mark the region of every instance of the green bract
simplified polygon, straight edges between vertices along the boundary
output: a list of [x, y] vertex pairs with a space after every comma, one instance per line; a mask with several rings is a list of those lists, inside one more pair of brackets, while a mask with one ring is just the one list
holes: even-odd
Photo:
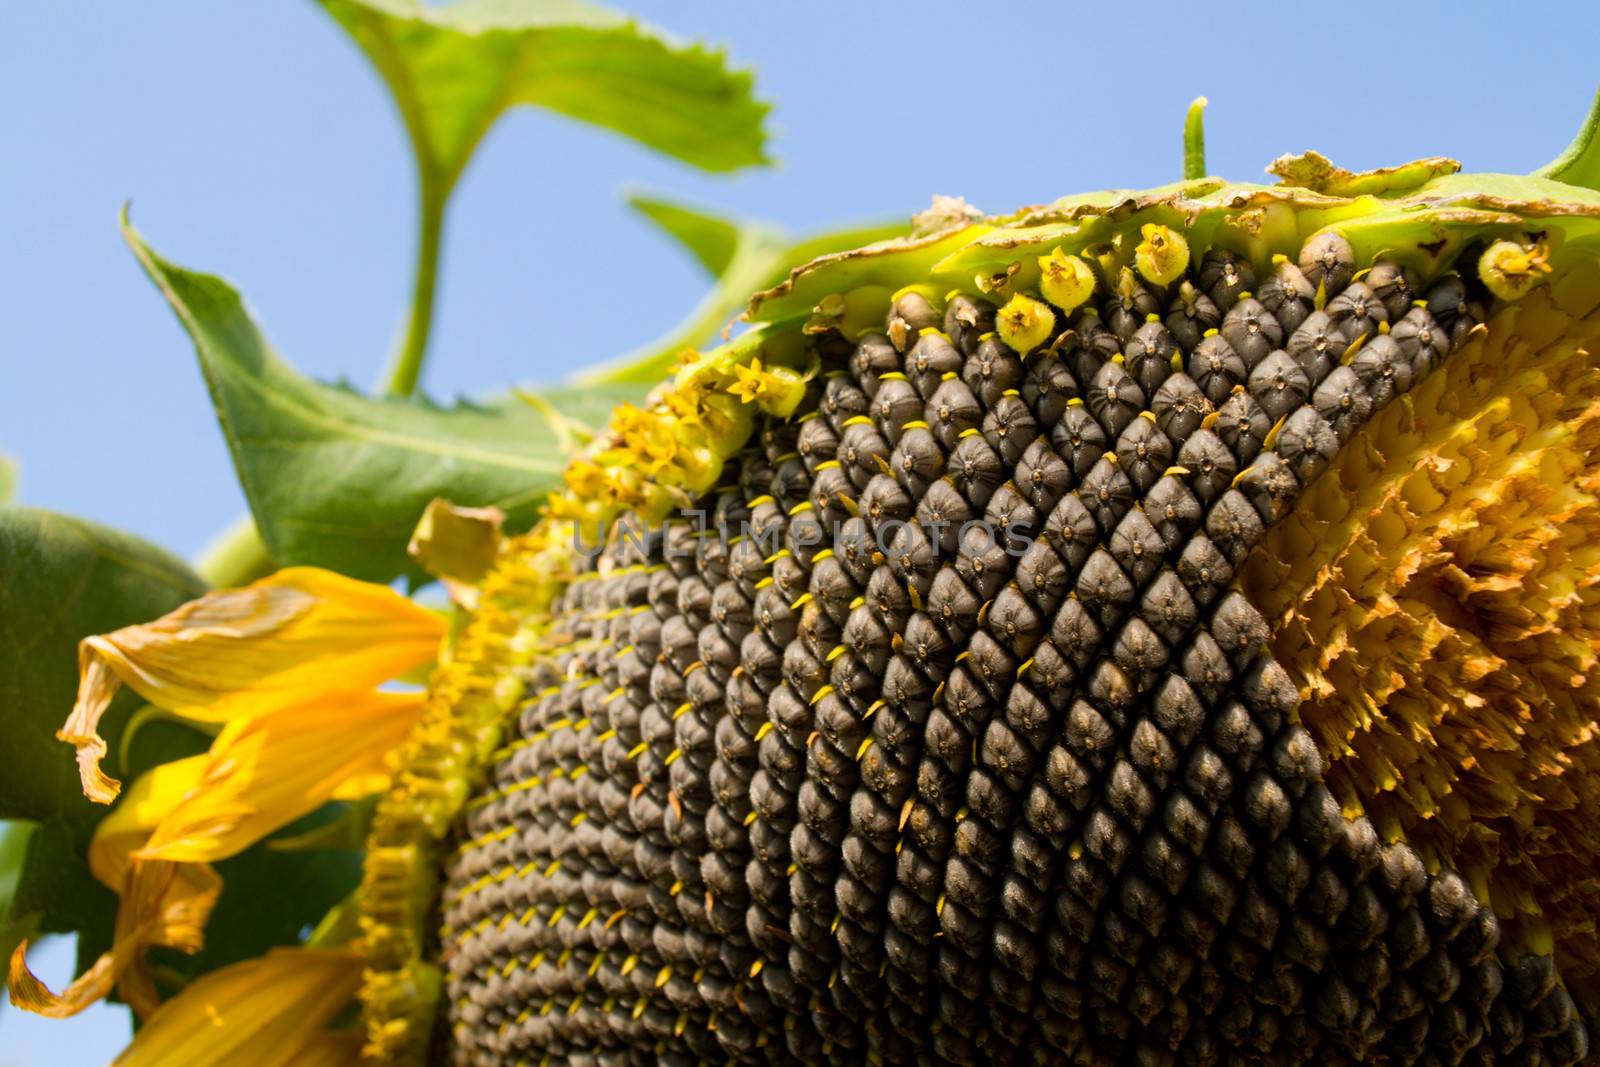
[[[1600, 192], [1544, 178], [1491, 174], [1461, 174], [1453, 160], [1430, 160], [1361, 175], [1325, 168], [1326, 160], [1310, 155], [1280, 159], [1273, 168], [1292, 177], [1275, 186], [1203, 178], [1145, 192], [1114, 190], [1081, 195], [971, 225], [961, 222], [920, 237], [897, 240], [818, 259], [795, 270], [785, 282], [753, 297], [747, 313], [751, 321], [771, 321], [809, 310], [826, 295], [865, 286], [880, 286], [886, 297], [901, 285], [932, 275], [965, 286], [977, 277], [1000, 278], [1018, 290], [1038, 286], [1037, 258], [1057, 248], [1076, 254], [1137, 231], [1145, 221], [1186, 228], [1192, 243], [1235, 251], [1264, 272], [1274, 255], [1293, 255], [1310, 236], [1331, 229], [1349, 240], [1360, 262], [1385, 253], [1426, 277], [1451, 264], [1470, 241], [1548, 231], [1558, 257], [1562, 245], [1593, 240], [1600, 232]], [[1290, 184], [1310, 179], [1315, 187]]]

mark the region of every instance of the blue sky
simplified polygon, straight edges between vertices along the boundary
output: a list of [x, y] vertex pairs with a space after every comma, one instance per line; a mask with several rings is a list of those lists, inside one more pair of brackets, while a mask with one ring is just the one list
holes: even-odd
[[[1275, 155], [1314, 147], [1355, 170], [1446, 154], [1477, 170], [1527, 171], [1554, 156], [1574, 134], [1600, 79], [1593, 53], [1600, 13], [1591, 3], [1265, 5], [1060, 3], [960, 4], [646, 0], [629, 9], [680, 34], [724, 42], [775, 102], [776, 168], [714, 179], [563, 119], [524, 110], [503, 121], [481, 150], [455, 197], [427, 389], [442, 396], [552, 378], [650, 339], [690, 308], [705, 284], [694, 264], [620, 205], [629, 183], [802, 229], [908, 214], [945, 192], [995, 212], [1091, 188], [1156, 185], [1179, 177], [1181, 117], [1190, 98], [1207, 94], [1210, 170], [1252, 180]], [[244, 507], [187, 341], [119, 241], [115, 212], [130, 198], [135, 222], [163, 254], [237, 283], [285, 357], [314, 375], [375, 382], [400, 324], [411, 261], [412, 176], [402, 130], [367, 63], [311, 0], [166, 0], [153, 4], [6, 4], [0, 27], [0, 449], [22, 460], [22, 500], [124, 527], [190, 556]], [[105, 1061], [125, 1038], [125, 1023], [109, 1008], [82, 1025], [46, 1023], [0, 1007], [0, 1065]], [[71, 957], [61, 950], [44, 955], [47, 977], [62, 980]], [[1507, 11], [1537, 28], [1506, 32]]]

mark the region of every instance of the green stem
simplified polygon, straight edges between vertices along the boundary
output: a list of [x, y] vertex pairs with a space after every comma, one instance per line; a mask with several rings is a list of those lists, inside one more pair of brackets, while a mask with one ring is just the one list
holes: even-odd
[[272, 573], [276, 568], [251, 517], [246, 515], [236, 520], [207, 546], [196, 561], [195, 570], [214, 588], [229, 588], [243, 585]]
[[395, 396], [409, 396], [415, 391], [424, 365], [432, 324], [441, 238], [448, 190], [439, 190], [435, 183], [423, 178], [420, 198], [419, 239], [411, 306], [405, 335], [389, 370], [384, 391]]
[[1183, 176], [1186, 181], [1199, 179], [1207, 176], [1203, 122], [1203, 114], [1208, 102], [1204, 96], [1195, 99], [1188, 109], [1184, 129], [1184, 153]]

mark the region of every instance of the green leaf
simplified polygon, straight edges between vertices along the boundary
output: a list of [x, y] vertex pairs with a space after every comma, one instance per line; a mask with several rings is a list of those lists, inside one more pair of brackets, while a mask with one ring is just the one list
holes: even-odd
[[700, 208], [644, 194], [631, 194], [628, 203], [685, 247], [717, 279], [711, 290], [684, 319], [665, 334], [626, 356], [578, 374], [574, 381], [599, 385], [628, 382], [652, 384], [665, 376], [682, 351], [703, 344], [742, 310], [752, 293], [774, 286], [793, 268], [819, 256], [907, 234], [909, 223], [865, 224], [794, 239], [772, 224], [728, 219]]
[[740, 243], [755, 232], [771, 232], [774, 239], [779, 239], [777, 232], [761, 227], [745, 225], [677, 203], [636, 193], [628, 198], [629, 204], [684, 246], [713, 278], [723, 274], [734, 259]]
[[6, 455], [0, 455], [0, 504], [8, 503], [13, 499], [16, 493], [18, 482], [18, 469], [16, 461]]
[[[138, 538], [85, 521], [29, 507], [0, 505], [0, 722], [6, 742], [7, 767], [0, 779], [0, 817], [93, 824], [105, 810], [82, 797], [72, 748], [53, 736], [73, 705], [77, 687], [77, 644], [81, 638], [153, 619], [202, 594], [207, 586], [180, 559]], [[107, 735], [114, 753], [117, 741]]]
[[37, 821], [24, 819], [0, 819], [0, 915], [4, 915], [19, 885], [28, 844], [39, 827]]
[[465, 167], [473, 150], [503, 112], [515, 104], [536, 105], [616, 132], [702, 169], [721, 172], [765, 162], [763, 121], [768, 107], [752, 98], [750, 74], [728, 69], [723, 55], [696, 45], [683, 45], [616, 12], [571, 0], [463, 0], [443, 6], [426, 6], [413, 0], [322, 0], [323, 5], [361, 46], [390, 87], [408, 130], [426, 183], [447, 191]]
[[1564, 152], [1550, 163], [1533, 172], [1533, 176], [1551, 179], [1600, 191], [1600, 91], [1595, 98], [1580, 130]]
[[[425, 401], [367, 397], [343, 385], [326, 385], [304, 377], [275, 354], [234, 289], [215, 276], [188, 271], [159, 257], [126, 222], [125, 239], [190, 335], [255, 520], [272, 558], [281, 565], [312, 564], [380, 583], [417, 572], [405, 547], [428, 502], [439, 496], [463, 506], [495, 506], [504, 511], [510, 531], [529, 527], [565, 468], [564, 425], [556, 426], [535, 408], [516, 399], [443, 408]], [[616, 402], [641, 398], [646, 388], [633, 382], [608, 386], [543, 390], [548, 406], [569, 419], [602, 426]]]
[[415, 0], [320, 0], [364, 51], [389, 87], [408, 132], [419, 174], [418, 254], [409, 318], [385, 379], [386, 393], [411, 396], [419, 381], [430, 335], [443, 224], [450, 193], [478, 145], [504, 111], [517, 104], [534, 105], [611, 130], [704, 170], [725, 172], [764, 162], [766, 105], [752, 98], [750, 74], [729, 69], [722, 53], [678, 42], [620, 14], [576, 0], [461, 0], [449, 5], [427, 6]]

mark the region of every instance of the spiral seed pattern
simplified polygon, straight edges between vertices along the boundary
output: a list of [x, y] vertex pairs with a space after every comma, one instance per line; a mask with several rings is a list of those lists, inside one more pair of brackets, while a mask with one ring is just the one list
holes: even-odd
[[1167, 287], [1133, 275], [1057, 321], [1046, 341], [1020, 354], [996, 336], [996, 305], [978, 294], [900, 295], [880, 333], [813, 336], [819, 370], [795, 419], [770, 420], [702, 506], [707, 521], [676, 520], [642, 538], [615, 537], [562, 596], [553, 629], [562, 650], [531, 669], [516, 725], [461, 823], [441, 907], [449, 1045], [458, 1064], [575, 1063], [1575, 1063], [1587, 1054], [1587, 1029], [1550, 955], [1501, 944], [1498, 920], [1459, 875], [1345, 810], [1323, 782], [1324, 756], [1298, 717], [1299, 686], [1269, 652], [1269, 623], [1234, 578], [1267, 534], [1378, 412], [1415, 388], [1473, 336], [1487, 309], [1454, 273], [1422, 289], [1410, 271], [1382, 261], [1361, 272], [1344, 242], [1330, 234], [1258, 279], [1247, 261], [1213, 250]]

